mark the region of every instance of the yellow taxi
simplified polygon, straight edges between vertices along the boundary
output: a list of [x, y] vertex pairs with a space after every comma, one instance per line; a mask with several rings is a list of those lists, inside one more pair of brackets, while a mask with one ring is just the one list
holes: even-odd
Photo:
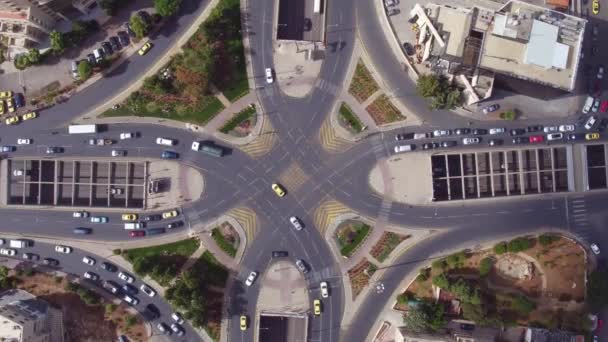
[[122, 215], [122, 220], [125, 221], [136, 221], [138, 219], [138, 215], [136, 214], [131, 213], [127, 213]]
[[22, 120], [26, 120], [35, 119], [37, 117], [37, 113], [35, 112], [30, 112], [28, 113], [27, 113], [22, 116]]
[[598, 133], [588, 133], [585, 135], [585, 139], [588, 140], [596, 140], [600, 138], [600, 134]]
[[275, 192], [278, 197], [282, 197], [285, 196], [285, 191], [279, 184], [275, 183], [273, 183], [272, 186], [271, 185], [273, 191]]
[[243, 315], [241, 316], [240, 317], [240, 327], [241, 331], [245, 331], [247, 328], [247, 317]]
[[139, 49], [138, 54], [141, 56], [145, 55], [152, 47], [152, 44], [149, 42], [147, 42]]
[[599, 0], [593, 0], [592, 3], [592, 10], [593, 14], [599, 14], [600, 8]]
[[3, 115], [5, 112], [4, 101], [0, 100], [0, 115]]
[[3, 98], [12, 97], [13, 94], [12, 91], [1, 91], [0, 94], [0, 98]]
[[176, 217], [178, 214], [177, 210], [173, 210], [166, 212], [162, 213], [162, 215], [163, 219], [172, 218], [172, 217]]
[[317, 317], [318, 316], [321, 314], [321, 303], [319, 299], [316, 299], [313, 301], [314, 313]]
[[15, 110], [14, 104], [12, 98], [10, 98], [6, 100], [8, 112], [11, 113], [13, 113]]
[[19, 123], [19, 117], [17, 116], [12, 116], [14, 117], [10, 117], [5, 120], [6, 125], [13, 125]]

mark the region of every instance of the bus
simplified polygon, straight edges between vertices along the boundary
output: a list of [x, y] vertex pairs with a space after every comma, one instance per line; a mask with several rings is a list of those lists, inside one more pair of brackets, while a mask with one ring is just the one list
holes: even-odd
[[224, 153], [224, 149], [221, 147], [214, 144], [206, 143], [201, 143], [196, 141], [192, 143], [192, 150], [202, 152], [215, 157], [222, 157]]
[[97, 133], [97, 125], [95, 124], [87, 124], [83, 125], [70, 125], [68, 129], [69, 134], [90, 134]]

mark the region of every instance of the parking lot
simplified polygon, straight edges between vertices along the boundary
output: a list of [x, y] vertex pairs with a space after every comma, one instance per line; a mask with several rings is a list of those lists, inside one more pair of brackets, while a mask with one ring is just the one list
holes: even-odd
[[10, 159], [5, 161], [7, 170], [8, 180], [6, 195], [6, 204], [11, 205], [41, 205], [48, 206], [81, 207], [134, 208], [141, 209], [145, 207], [146, 195], [147, 162], [125, 162], [90, 160], [49, 160], [27, 159]]
[[546, 147], [531, 149], [449, 154], [439, 154], [431, 156], [431, 169], [433, 184], [433, 201], [440, 201], [507, 196], [562, 192], [569, 191], [569, 181], [567, 147]]

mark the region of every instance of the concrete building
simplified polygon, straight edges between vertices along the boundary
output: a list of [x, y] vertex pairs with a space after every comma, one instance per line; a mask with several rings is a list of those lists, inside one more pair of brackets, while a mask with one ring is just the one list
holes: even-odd
[[4, 292], [0, 294], [0, 340], [10, 342], [50, 342], [63, 341], [62, 312], [51, 307], [44, 301], [23, 290], [13, 289]]
[[433, 71], [447, 76], [465, 90], [464, 95], [468, 104], [476, 103], [490, 96], [493, 85], [494, 74], [498, 73], [570, 92], [574, 90], [586, 22], [586, 20], [546, 8], [515, 0], [504, 3], [484, 1], [471, 1], [460, 6], [428, 4], [424, 8], [417, 3], [410, 13], [418, 31], [416, 48], [419, 61], [425, 62]]
[[584, 335], [577, 335], [569, 332], [563, 331], [551, 331], [546, 329], [536, 328], [527, 328], [525, 333], [524, 340], [526, 342], [584, 342], [585, 340]]

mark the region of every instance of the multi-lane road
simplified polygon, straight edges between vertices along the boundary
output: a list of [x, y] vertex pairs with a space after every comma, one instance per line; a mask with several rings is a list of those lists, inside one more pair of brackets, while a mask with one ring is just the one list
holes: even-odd
[[[332, 154], [325, 151], [318, 142], [318, 132], [337, 98], [334, 90], [342, 86], [356, 37], [359, 37], [384, 80], [398, 99], [403, 101], [430, 125], [413, 130], [423, 132], [437, 128], [490, 128], [491, 124], [466, 125], [469, 120], [448, 112], [430, 112], [424, 102], [415, 95], [415, 87], [393, 55], [385, 38], [371, 0], [329, 1], [327, 12], [327, 44], [336, 43], [342, 47], [328, 53], [321, 69], [319, 85], [304, 99], [289, 98], [282, 93], [279, 84], [265, 85], [264, 68], [273, 66], [272, 44], [274, 1], [249, 2], [247, 22], [257, 95], [278, 137], [272, 151], [256, 160], [236, 148], [225, 158], [213, 158], [190, 150], [190, 142], [214, 138], [160, 125], [111, 124], [101, 136], [116, 139], [120, 132], [139, 131], [142, 137], [107, 147], [91, 147], [83, 143], [84, 137], [67, 134], [67, 125], [74, 118], [106, 102], [143, 74], [169, 47], [171, 42], [185, 30], [207, 3], [184, 1], [183, 15], [154, 38], [155, 47], [145, 56], [127, 60], [117, 70], [73, 97], [67, 102], [41, 112], [38, 119], [13, 127], [0, 126], [1, 144], [15, 144], [17, 138], [33, 138], [34, 145], [19, 148], [9, 156], [50, 158], [61, 157], [110, 157], [111, 148], [127, 149], [127, 157], [158, 158], [163, 148], [153, 143], [157, 136], [176, 138], [180, 142], [171, 149], [180, 153], [180, 161], [200, 170], [205, 178], [205, 192], [201, 199], [180, 208], [188, 226], [206, 222], [237, 206], [246, 206], [255, 211], [260, 230], [248, 246], [240, 269], [227, 293], [230, 299], [227, 310], [230, 320], [228, 331], [230, 341], [253, 341], [254, 326], [242, 333], [239, 328], [239, 317], [244, 314], [254, 318], [259, 291], [258, 282], [248, 288], [243, 282], [252, 270], [262, 274], [268, 267], [272, 250], [287, 250], [291, 260], [304, 259], [312, 269], [306, 276], [312, 299], [319, 297], [319, 282], [327, 280], [331, 287], [331, 296], [323, 301], [325, 310], [319, 318], [310, 320], [309, 339], [317, 341], [365, 341], [379, 314], [396, 290], [404, 275], [419, 268], [429, 257], [459, 246], [466, 246], [505, 236], [551, 228], [569, 231], [587, 241], [608, 242], [608, 235], [600, 229], [607, 220], [602, 205], [607, 196], [603, 193], [552, 196], [467, 202], [462, 204], [419, 207], [390, 202], [388, 218], [391, 224], [440, 229], [446, 232], [405, 252], [381, 278], [386, 290], [380, 294], [370, 294], [348, 325], [343, 325], [344, 295], [341, 273], [325, 240], [314, 225], [313, 214], [320, 203], [332, 197], [368, 217], [377, 217], [388, 200], [379, 197], [368, 186], [368, 173], [378, 160], [391, 155], [395, 144], [393, 132], [371, 136], [342, 153]], [[69, 213], [50, 210], [2, 209], [3, 224], [0, 231], [56, 238], [72, 237], [72, 228], [82, 223], [69, 217]], [[298, 165], [306, 175], [307, 181], [296, 189], [287, 189], [288, 195], [279, 199], [269, 187], [292, 165]], [[87, 239], [101, 241], [120, 241], [129, 239], [119, 222], [119, 214], [109, 212], [110, 221]], [[73, 274], [81, 274], [87, 266], [82, 263], [81, 250], [60, 260], [64, 269]], [[584, 201], [589, 224], [583, 227], [570, 214], [573, 201]], [[296, 232], [287, 221], [289, 216], [299, 216], [306, 227]], [[64, 155], [48, 156], [43, 153], [46, 146], [65, 147]], [[162, 310], [161, 320], [169, 322], [170, 308], [156, 297], [157, 304]], [[53, 253], [48, 246], [37, 244], [41, 254]], [[532, 124], [517, 122], [500, 125], [507, 128]], [[183, 340], [199, 340], [189, 329]], [[186, 228], [167, 232], [185, 235]], [[566, 123], [548, 119], [544, 125]], [[509, 135], [504, 135], [505, 143], [510, 144]]]

